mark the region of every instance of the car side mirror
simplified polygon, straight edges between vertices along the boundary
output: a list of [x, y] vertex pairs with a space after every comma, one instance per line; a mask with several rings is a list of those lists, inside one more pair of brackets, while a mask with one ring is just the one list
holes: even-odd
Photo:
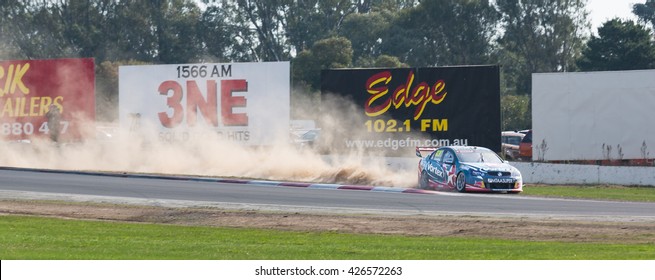
[[445, 165], [446, 164], [450, 164], [451, 166], [454, 162], [453, 159], [448, 159], [444, 160]]

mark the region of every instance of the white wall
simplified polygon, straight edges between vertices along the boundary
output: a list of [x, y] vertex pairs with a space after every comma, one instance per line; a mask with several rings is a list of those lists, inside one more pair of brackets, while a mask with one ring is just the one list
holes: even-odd
[[626, 185], [655, 186], [655, 167], [640, 167], [610, 166], [564, 164], [534, 163], [521, 162], [512, 162], [511, 164], [518, 168], [521, 172], [525, 183], [560, 184], [595, 184]]

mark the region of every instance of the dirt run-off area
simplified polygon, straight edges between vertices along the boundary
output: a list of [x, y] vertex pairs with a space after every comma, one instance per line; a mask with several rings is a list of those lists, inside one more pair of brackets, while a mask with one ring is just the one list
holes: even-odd
[[223, 209], [212, 207], [179, 207], [127, 205], [108, 203], [86, 203], [57, 201], [13, 200], [0, 200], [0, 215], [20, 215], [108, 221], [219, 227], [272, 229], [290, 231], [324, 231], [348, 233], [417, 236], [482, 237], [518, 240], [617, 243], [655, 243], [655, 221], [610, 221], [563, 219], [548, 217], [516, 217], [498, 218], [490, 216], [423, 215], [341, 214]]

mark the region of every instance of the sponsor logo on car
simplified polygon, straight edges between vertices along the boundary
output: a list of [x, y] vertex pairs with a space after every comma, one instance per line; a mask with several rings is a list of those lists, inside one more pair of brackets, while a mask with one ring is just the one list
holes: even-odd
[[428, 171], [433, 173], [437, 176], [439, 177], [443, 177], [443, 175], [444, 175], [442, 170], [440, 170], [440, 168], [430, 165], [427, 166]]

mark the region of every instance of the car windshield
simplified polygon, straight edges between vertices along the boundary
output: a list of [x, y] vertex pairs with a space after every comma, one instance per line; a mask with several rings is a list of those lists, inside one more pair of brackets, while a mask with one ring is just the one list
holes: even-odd
[[502, 159], [495, 153], [491, 151], [487, 150], [465, 150], [457, 152], [459, 158], [461, 162], [472, 163], [478, 163], [482, 162], [487, 163], [502, 163]]
[[300, 137], [300, 138], [304, 140], [313, 140], [317, 138], [318, 136], [318, 132], [314, 131], [309, 131], [305, 133]]
[[519, 145], [521, 141], [522, 137], [518, 136], [507, 136], [504, 142], [507, 144], [515, 145]]
[[532, 141], [532, 131], [528, 131], [528, 132], [523, 138], [521, 142], [524, 143], [531, 143]]

